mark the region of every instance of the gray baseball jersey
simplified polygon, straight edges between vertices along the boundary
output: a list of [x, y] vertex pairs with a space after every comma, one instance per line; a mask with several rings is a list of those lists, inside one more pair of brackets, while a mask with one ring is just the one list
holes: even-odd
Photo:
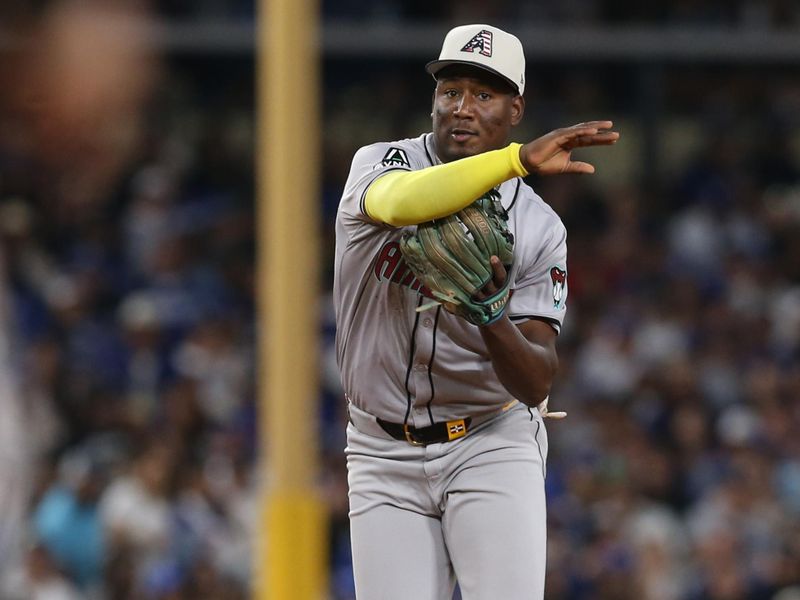
[[[544, 488], [547, 436], [540, 414], [512, 400], [496, 376], [478, 328], [438, 307], [418, 313], [427, 291], [403, 262], [398, 243], [405, 229], [373, 222], [365, 212], [364, 199], [370, 184], [387, 171], [423, 169], [438, 163], [429, 133], [418, 138], [367, 146], [356, 153], [337, 215], [334, 295], [337, 323], [337, 357], [349, 406], [347, 457], [352, 551], [357, 596], [366, 600], [450, 600], [457, 579], [465, 600], [526, 600], [543, 598], [545, 574], [546, 516]], [[509, 228], [515, 237], [514, 264], [510, 272], [514, 290], [507, 311], [513, 321], [542, 317], [559, 330], [566, 310], [566, 232], [559, 218], [519, 177], [496, 188], [509, 215]], [[473, 417], [466, 437], [419, 447], [390, 437], [375, 418], [420, 427]]]
[[[380, 176], [395, 169], [415, 170], [439, 164], [432, 146], [432, 133], [415, 138], [363, 147], [355, 155], [337, 214], [334, 295], [337, 325], [337, 357], [344, 389], [350, 402], [362, 410], [389, 421], [424, 427], [436, 422], [473, 416], [506, 404], [511, 398], [496, 376], [477, 327], [439, 307], [421, 313], [414, 310], [428, 300], [423, 287], [405, 265], [398, 244], [404, 229], [373, 222], [365, 212], [364, 199], [369, 185]], [[545, 319], [559, 330], [566, 310], [566, 231], [558, 215], [518, 177], [497, 187], [509, 216], [509, 229], [515, 236], [514, 264], [509, 274], [513, 281], [513, 293], [507, 310], [511, 321], [519, 322], [533, 317]]]

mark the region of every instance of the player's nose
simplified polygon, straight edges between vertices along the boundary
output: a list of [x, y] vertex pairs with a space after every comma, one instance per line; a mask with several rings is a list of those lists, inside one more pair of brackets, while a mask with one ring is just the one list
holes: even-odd
[[458, 118], [467, 118], [473, 116], [474, 100], [468, 94], [464, 94], [456, 104], [454, 111], [454, 116]]

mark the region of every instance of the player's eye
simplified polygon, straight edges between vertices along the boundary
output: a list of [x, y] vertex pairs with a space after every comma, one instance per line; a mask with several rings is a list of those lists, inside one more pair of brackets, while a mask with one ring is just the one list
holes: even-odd
[[458, 96], [458, 94], [457, 90], [453, 89], [449, 89], [444, 91], [444, 95], [449, 98], [454, 98]]
[[491, 99], [491, 95], [489, 93], [485, 92], [481, 92], [478, 94], [478, 98], [483, 101], [487, 101], [487, 100]]

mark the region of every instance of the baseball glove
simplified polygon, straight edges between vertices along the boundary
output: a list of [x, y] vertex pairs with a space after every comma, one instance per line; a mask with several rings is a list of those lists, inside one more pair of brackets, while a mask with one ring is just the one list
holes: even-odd
[[495, 254], [509, 272], [513, 261], [513, 249], [514, 239], [507, 226], [508, 216], [500, 201], [499, 193], [492, 189], [477, 201], [458, 212], [443, 218], [419, 224], [415, 232], [406, 232], [401, 239], [400, 248], [405, 261], [416, 276], [431, 292], [436, 302], [419, 308], [426, 308], [439, 303], [451, 312], [476, 325], [485, 325], [496, 321], [502, 316], [510, 296], [510, 277], [507, 277], [503, 287], [490, 297], [478, 301], [477, 294], [492, 280], [493, 274], [490, 258]]

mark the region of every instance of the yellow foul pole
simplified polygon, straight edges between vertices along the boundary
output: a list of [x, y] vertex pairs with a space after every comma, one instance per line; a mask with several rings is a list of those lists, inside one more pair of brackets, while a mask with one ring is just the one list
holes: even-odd
[[326, 519], [322, 501], [313, 486], [317, 468], [318, 392], [316, 349], [318, 330], [318, 282], [319, 112], [318, 0], [259, 0], [257, 76], [258, 141], [256, 154], [258, 189], [258, 350], [259, 425], [264, 492], [254, 578], [255, 599], [262, 600], [318, 600], [324, 597], [326, 585]]

